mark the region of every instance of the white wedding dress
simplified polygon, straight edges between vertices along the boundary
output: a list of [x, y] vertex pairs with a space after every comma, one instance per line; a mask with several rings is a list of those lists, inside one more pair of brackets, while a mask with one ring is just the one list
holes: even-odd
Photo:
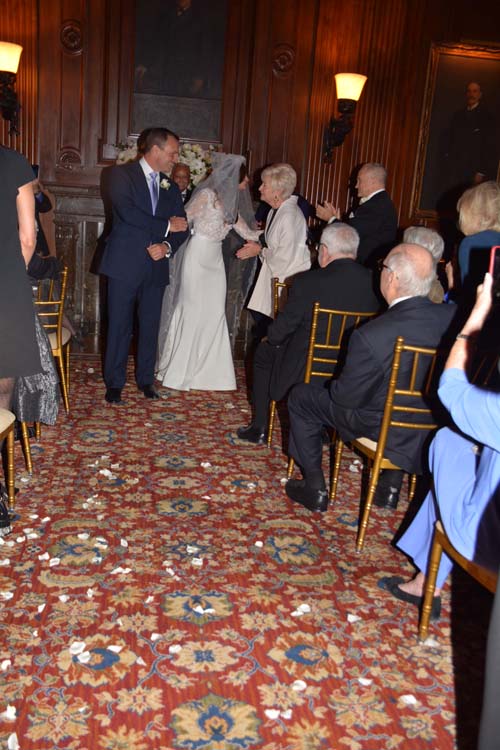
[[[236, 383], [229, 336], [225, 313], [226, 291], [226, 278], [222, 252], [222, 241], [233, 227], [245, 239], [257, 239], [260, 232], [251, 230], [242, 218], [234, 225], [225, 222], [222, 208], [214, 191], [208, 188], [199, 191], [186, 206], [187, 217], [193, 233], [182, 251], [182, 258], [176, 260], [176, 274], [179, 274], [178, 291], [173, 293], [174, 299], [170, 301], [174, 309], [168, 322], [169, 312], [162, 311], [159, 340], [163, 342], [159, 351], [157, 377], [164, 386], [179, 390], [235, 390]], [[165, 326], [169, 327], [165, 337]], [[167, 288], [167, 295], [173, 292]]]

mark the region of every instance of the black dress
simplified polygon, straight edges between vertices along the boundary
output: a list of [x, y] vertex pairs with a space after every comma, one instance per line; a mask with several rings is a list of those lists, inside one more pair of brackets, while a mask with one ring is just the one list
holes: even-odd
[[18, 188], [32, 181], [34, 177], [31, 167], [25, 157], [4, 147], [0, 147], [0, 224], [2, 235], [0, 247], [0, 378], [6, 378], [33, 374], [42, 370], [36, 338], [31, 287], [28, 279], [19, 241], [16, 202]]

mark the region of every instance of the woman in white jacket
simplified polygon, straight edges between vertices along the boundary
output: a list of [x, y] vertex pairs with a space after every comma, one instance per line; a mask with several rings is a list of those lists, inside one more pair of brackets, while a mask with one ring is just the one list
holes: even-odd
[[310, 255], [306, 242], [307, 228], [304, 216], [297, 203], [298, 198], [292, 194], [296, 186], [297, 176], [295, 170], [288, 164], [280, 163], [269, 166], [262, 171], [262, 183], [259, 189], [262, 200], [269, 204], [272, 208], [267, 217], [263, 238], [264, 244], [252, 241], [248, 242], [236, 253], [238, 258], [245, 259], [258, 255], [263, 262], [252, 294], [247, 308], [273, 319], [272, 281], [273, 277], [277, 277], [282, 282], [298, 273], [309, 269], [311, 264]]

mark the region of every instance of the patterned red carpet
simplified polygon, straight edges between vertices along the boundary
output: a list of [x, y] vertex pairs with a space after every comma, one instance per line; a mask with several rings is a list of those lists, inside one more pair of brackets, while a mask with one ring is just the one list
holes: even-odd
[[252, 750], [369, 750], [472, 749], [481, 698], [482, 651], [488, 600], [481, 591], [459, 582], [453, 626], [450, 630], [450, 593], [444, 593], [442, 621], [431, 626], [431, 640], [422, 646], [416, 640], [417, 610], [389, 598], [377, 585], [382, 576], [409, 573], [411, 567], [389, 543], [404, 514], [406, 503], [395, 513], [374, 509], [365, 552], [359, 557], [354, 550], [361, 474], [348, 470], [354, 456], [347, 451], [338, 500], [325, 515], [313, 514], [287, 501], [281, 481], [286, 471], [278, 433], [272, 451], [241, 444], [234, 432], [249, 416], [241, 371], [239, 393], [178, 393], [162, 389], [162, 400], [150, 403], [129, 384], [124, 407], [105, 405], [98, 357], [74, 357], [70, 416], [61, 413], [57, 427], [44, 429], [41, 443], [33, 445], [35, 475], [26, 481], [19, 447], [16, 451], [19, 493], [14, 531], [0, 546], [0, 592], [2, 602], [0, 656], [1, 705], [0, 748], [28, 750]]

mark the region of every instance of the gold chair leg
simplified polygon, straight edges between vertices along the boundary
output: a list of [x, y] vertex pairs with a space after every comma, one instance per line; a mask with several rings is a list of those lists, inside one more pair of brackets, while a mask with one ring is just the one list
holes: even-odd
[[268, 432], [267, 443], [267, 447], [270, 448], [272, 443], [272, 438], [275, 420], [276, 410], [276, 401], [272, 400], [270, 401], [269, 414]]
[[370, 475], [368, 491], [361, 518], [356, 545], [356, 550], [359, 554], [363, 549], [365, 537], [374, 497], [380, 474], [380, 461], [375, 465], [373, 465]]
[[41, 424], [40, 422], [36, 422], [34, 423], [35, 431], [35, 437], [37, 441], [41, 439]]
[[436, 584], [437, 575], [443, 549], [439, 537], [439, 533], [435, 528], [427, 574], [425, 582], [422, 609], [418, 632], [418, 637], [420, 641], [425, 641], [428, 634], [429, 624]]
[[411, 502], [413, 498], [415, 493], [417, 476], [416, 474], [412, 474], [410, 478], [409, 489], [409, 493], [408, 497], [410, 503]]
[[331, 481], [329, 501], [334, 501], [336, 497], [338, 481], [343, 450], [344, 444], [340, 437], [337, 434], [335, 443], [334, 458]]
[[33, 473], [32, 459], [31, 452], [29, 436], [28, 427], [25, 422], [21, 422], [22, 444], [24, 453], [26, 468], [29, 474]]
[[59, 366], [59, 372], [61, 380], [61, 388], [63, 399], [64, 404], [66, 412], [69, 413], [69, 401], [68, 396], [66, 378], [65, 365], [62, 355], [57, 357], [57, 361]]
[[8, 433], [6, 437], [7, 465], [7, 472], [6, 481], [9, 505], [10, 509], [14, 509], [15, 501], [15, 485], [14, 462], [14, 428], [12, 425], [12, 429]]
[[289, 459], [287, 471], [287, 477], [289, 480], [292, 476], [294, 469], [294, 460], [291, 456]]
[[70, 342], [68, 342], [65, 347], [65, 358], [66, 380], [66, 386], [69, 394], [70, 388]]

